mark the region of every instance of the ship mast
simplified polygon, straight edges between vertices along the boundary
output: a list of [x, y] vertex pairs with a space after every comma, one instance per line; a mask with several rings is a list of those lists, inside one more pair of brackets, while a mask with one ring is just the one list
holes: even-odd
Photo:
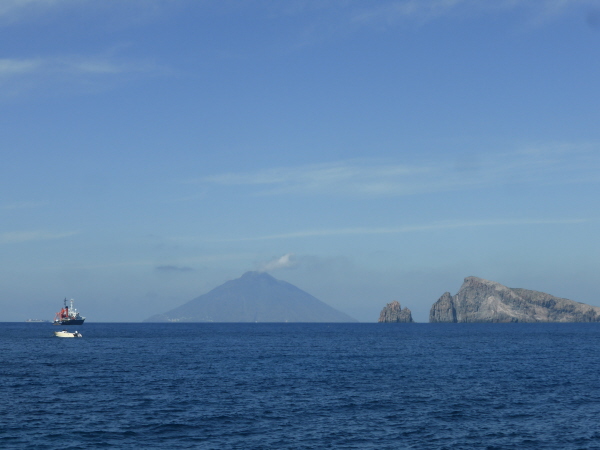
[[70, 301], [70, 309], [71, 313], [70, 314], [70, 318], [75, 318], [77, 315], [77, 311], [73, 306], [74, 301], [72, 298]]

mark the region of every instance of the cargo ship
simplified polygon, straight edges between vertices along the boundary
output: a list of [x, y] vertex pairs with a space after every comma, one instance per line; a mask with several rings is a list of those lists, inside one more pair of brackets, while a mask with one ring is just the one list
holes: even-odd
[[57, 313], [53, 323], [55, 325], [81, 325], [84, 323], [85, 317], [82, 317], [79, 313], [73, 306], [73, 299], [70, 300], [70, 306], [67, 302], [66, 297], [64, 300], [64, 307]]

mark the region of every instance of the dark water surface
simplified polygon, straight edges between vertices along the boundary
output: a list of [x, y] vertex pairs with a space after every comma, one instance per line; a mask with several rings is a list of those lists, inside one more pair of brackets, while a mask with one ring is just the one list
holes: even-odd
[[600, 324], [111, 324], [91, 323], [76, 327], [84, 336], [80, 339], [53, 338], [51, 324], [0, 323], [0, 448], [71, 449], [96, 449], [100, 448], [217, 449], [287, 448], [292, 449], [600, 449]]

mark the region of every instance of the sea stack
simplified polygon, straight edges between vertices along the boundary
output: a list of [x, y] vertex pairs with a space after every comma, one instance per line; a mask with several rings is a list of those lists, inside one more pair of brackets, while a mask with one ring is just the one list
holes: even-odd
[[457, 294], [453, 296], [448, 292], [444, 293], [432, 307], [430, 311], [429, 322], [434, 323], [438, 322], [453, 323], [482, 322], [502, 323], [507, 322], [524, 322], [528, 323], [543, 322], [600, 322], [600, 307], [592, 306], [567, 299], [557, 297], [541, 292], [518, 288], [509, 288], [499, 283], [471, 276], [464, 279], [464, 282]]
[[382, 310], [378, 322], [381, 323], [414, 323], [410, 309], [406, 307], [402, 310], [400, 303], [397, 301], [392, 301], [385, 306]]

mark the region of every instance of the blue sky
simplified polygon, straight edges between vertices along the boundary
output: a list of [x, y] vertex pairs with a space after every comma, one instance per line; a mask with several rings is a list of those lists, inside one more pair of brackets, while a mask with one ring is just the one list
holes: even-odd
[[78, 0], [4, 0], [0, 6], [0, 100], [2, 157], [0, 161], [0, 300], [6, 321], [53, 317], [64, 297], [73, 298], [89, 321], [137, 321], [168, 310], [250, 270], [265, 270], [364, 322], [375, 322], [382, 307], [393, 299], [410, 308], [416, 321], [427, 322], [430, 306], [446, 291], [456, 293], [465, 276], [479, 276], [513, 287], [534, 289], [598, 306], [600, 142], [600, 5], [597, 1], [535, 0], [310, 1], [144, 0], [109, 2]]

